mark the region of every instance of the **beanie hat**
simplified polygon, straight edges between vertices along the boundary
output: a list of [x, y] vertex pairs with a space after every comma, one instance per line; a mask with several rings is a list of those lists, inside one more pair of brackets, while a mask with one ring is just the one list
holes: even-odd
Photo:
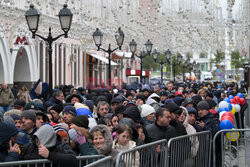
[[88, 106], [91, 112], [93, 112], [94, 106], [94, 104], [92, 100], [85, 100], [87, 101], [83, 101], [82, 103]]
[[214, 97], [212, 93], [211, 92], [207, 92], [206, 96], [212, 98]]
[[201, 101], [202, 101], [202, 97], [200, 95], [196, 95], [192, 97], [192, 99], [196, 105]]
[[130, 106], [132, 107], [128, 107], [123, 113], [123, 115], [127, 117], [132, 119], [133, 120], [137, 123], [140, 123], [141, 121], [140, 111], [139, 110], [137, 106]]
[[26, 110], [22, 112], [21, 115], [22, 119], [24, 117], [30, 119], [35, 123], [36, 123], [36, 115], [34, 111], [30, 110]]
[[161, 91], [160, 94], [160, 96], [168, 96], [168, 95], [167, 91]]
[[10, 118], [11, 116], [14, 121], [17, 120], [22, 120], [21, 116], [16, 114], [12, 114], [11, 113]]
[[14, 107], [25, 107], [26, 103], [24, 100], [16, 100], [14, 103]]
[[166, 100], [164, 105], [166, 106], [167, 104], [173, 102], [171, 103], [175, 102], [171, 99], [168, 99]]
[[182, 97], [178, 96], [173, 99], [174, 103], [175, 103], [180, 106], [181, 106], [182, 103], [184, 99]]
[[72, 130], [71, 128], [68, 132], [70, 139], [74, 141], [76, 144], [77, 140], [77, 134], [76, 130], [72, 128]]
[[37, 103], [30, 101], [32, 102], [27, 103], [24, 108], [24, 110], [28, 110], [32, 109], [37, 110], [38, 109], [37, 104]]
[[63, 105], [61, 104], [57, 104], [53, 106], [52, 106], [50, 110], [53, 110], [57, 112], [59, 114], [62, 110], [63, 112]]
[[143, 95], [137, 95], [136, 97], [136, 101], [137, 99], [141, 99], [145, 105], [145, 99]]
[[143, 104], [142, 106], [141, 104], [141, 116], [142, 118], [146, 117], [151, 114], [154, 113], [155, 113], [155, 109], [151, 106], [147, 104]]
[[102, 101], [106, 101], [107, 102], [108, 101], [106, 97], [107, 96], [102, 95], [100, 97], [99, 95], [96, 99], [95, 104], [97, 107], [98, 102]]
[[208, 103], [209, 107], [209, 109], [213, 109], [211, 108], [216, 107], [217, 104], [214, 100], [210, 99], [208, 99], [204, 100]]
[[205, 101], [200, 101], [197, 106], [197, 109], [200, 110], [209, 110], [209, 104]]
[[11, 116], [4, 116], [3, 118], [5, 123], [6, 123], [10, 124], [15, 125], [15, 122]]
[[115, 110], [115, 114], [122, 114], [126, 109], [127, 108], [123, 105], [118, 105], [120, 106], [117, 106]]
[[67, 106], [65, 107], [64, 108], [63, 113], [65, 113], [65, 112], [70, 114], [74, 116], [76, 116], [77, 115], [75, 107], [71, 106]]
[[74, 118], [73, 119], [71, 123], [72, 123], [80, 127], [84, 127], [84, 128], [88, 129], [89, 121], [87, 116], [85, 115], [80, 115]]
[[181, 111], [180, 106], [179, 106], [175, 103], [171, 102], [167, 104], [166, 107], [170, 112], [171, 113], [177, 113], [175, 112], [179, 113]]
[[116, 97], [111, 100], [111, 104], [116, 103], [122, 103], [122, 98], [118, 97]]
[[37, 108], [39, 110], [46, 111], [46, 110], [43, 104], [38, 102], [36, 102]]
[[196, 118], [197, 116], [197, 110], [193, 107], [188, 107], [186, 108], [189, 114], [195, 114]]

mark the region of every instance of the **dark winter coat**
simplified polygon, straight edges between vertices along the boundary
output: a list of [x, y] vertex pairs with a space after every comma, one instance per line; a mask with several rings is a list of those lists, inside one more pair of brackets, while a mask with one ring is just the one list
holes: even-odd
[[[60, 136], [52, 133], [55, 133], [53, 127], [49, 125], [43, 125], [43, 126], [39, 128], [37, 132], [33, 136], [39, 138], [40, 142], [49, 150], [49, 155], [47, 159], [53, 162], [53, 166], [64, 167], [72, 166], [73, 167], [77, 166], [77, 160], [75, 155], [73, 151], [69, 145], [65, 143], [62, 143]], [[38, 147], [36, 143], [36, 139], [34, 139], [33, 142], [23, 147], [21, 151], [20, 158], [22, 160], [23, 160], [45, 159], [43, 157], [38, 154]]]
[[163, 139], [165, 139], [169, 140], [169, 139], [177, 136], [175, 128], [170, 125], [166, 127], [160, 126], [155, 122], [154, 124], [151, 124], [146, 127], [147, 133], [150, 135], [148, 136], [149, 140], [147, 141], [151, 142]]
[[213, 114], [209, 112], [207, 115], [199, 119], [204, 122], [205, 126], [204, 125], [203, 131], [205, 131], [209, 130], [212, 134], [213, 137], [220, 129], [219, 126], [220, 122], [217, 117], [216, 119]]
[[176, 121], [171, 121], [170, 124], [171, 125], [175, 128], [176, 132], [177, 137], [178, 136], [187, 135], [187, 133], [185, 127], [183, 126], [184, 125]]
[[53, 97], [51, 97], [46, 103], [47, 108], [48, 107], [53, 106], [57, 104], [61, 104], [63, 103], [59, 100]]

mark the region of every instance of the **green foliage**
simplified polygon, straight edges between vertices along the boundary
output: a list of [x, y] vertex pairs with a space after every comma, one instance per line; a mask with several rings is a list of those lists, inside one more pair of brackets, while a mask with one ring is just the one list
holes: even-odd
[[245, 57], [244, 59], [243, 55], [242, 57], [239, 51], [238, 50], [236, 51], [232, 51], [231, 56], [231, 64], [233, 67], [234, 65], [236, 69], [243, 68], [244, 63], [246, 59]]
[[219, 68], [219, 64], [224, 61], [225, 57], [225, 53], [220, 50], [216, 50], [216, 52], [214, 56], [216, 57], [212, 59], [210, 59], [210, 66], [212, 66], [212, 64], [216, 65], [217, 68]]

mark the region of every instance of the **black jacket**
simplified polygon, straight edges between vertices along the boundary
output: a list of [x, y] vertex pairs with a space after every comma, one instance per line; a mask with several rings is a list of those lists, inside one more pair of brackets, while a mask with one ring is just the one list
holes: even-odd
[[[77, 165], [77, 160], [75, 155], [71, 148], [68, 144], [62, 143], [62, 142], [58, 140], [55, 147], [49, 148], [50, 154], [49, 152], [49, 156], [47, 159], [53, 162], [53, 167], [68, 167], [68, 166], [72, 167], [76, 167]], [[18, 159], [23, 160], [29, 160], [40, 159], [44, 159], [43, 157], [38, 154], [38, 150], [37, 145], [33, 142], [23, 147], [23, 148], [21, 151], [20, 158]], [[34, 141], [36, 141], [35, 139]]]
[[151, 142], [163, 139], [165, 139], [169, 140], [169, 139], [177, 136], [176, 134], [176, 130], [170, 125], [166, 127], [160, 126], [155, 122], [156, 123], [151, 124], [147, 126], [146, 127], [146, 128], [148, 135], [149, 140], [147, 141]]
[[185, 127], [183, 126], [184, 125], [176, 121], [171, 121], [170, 124], [171, 125], [175, 128], [176, 132], [177, 137], [178, 136], [187, 135], [187, 133]]

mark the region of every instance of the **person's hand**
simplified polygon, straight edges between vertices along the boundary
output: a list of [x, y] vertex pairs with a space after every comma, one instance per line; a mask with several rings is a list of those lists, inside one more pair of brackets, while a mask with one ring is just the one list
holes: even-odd
[[38, 154], [45, 158], [48, 158], [49, 154], [49, 150], [43, 145], [41, 143], [38, 148]]
[[80, 127], [74, 124], [73, 123], [70, 127], [72, 130], [72, 128], [76, 130], [78, 133], [80, 131], [83, 137], [84, 136], [87, 140], [90, 135], [89, 131], [86, 129], [82, 127]]
[[86, 142], [86, 138], [83, 136], [82, 135], [80, 131], [78, 131], [77, 136], [77, 143], [80, 145]]
[[17, 144], [14, 144], [12, 147], [12, 140], [10, 140], [9, 143], [9, 148], [8, 152], [19, 152], [19, 148]]
[[161, 152], [160, 145], [157, 145], [156, 148], [156, 153], [160, 154], [159, 153]]
[[198, 121], [196, 122], [200, 127], [204, 128], [205, 125], [203, 121]]

